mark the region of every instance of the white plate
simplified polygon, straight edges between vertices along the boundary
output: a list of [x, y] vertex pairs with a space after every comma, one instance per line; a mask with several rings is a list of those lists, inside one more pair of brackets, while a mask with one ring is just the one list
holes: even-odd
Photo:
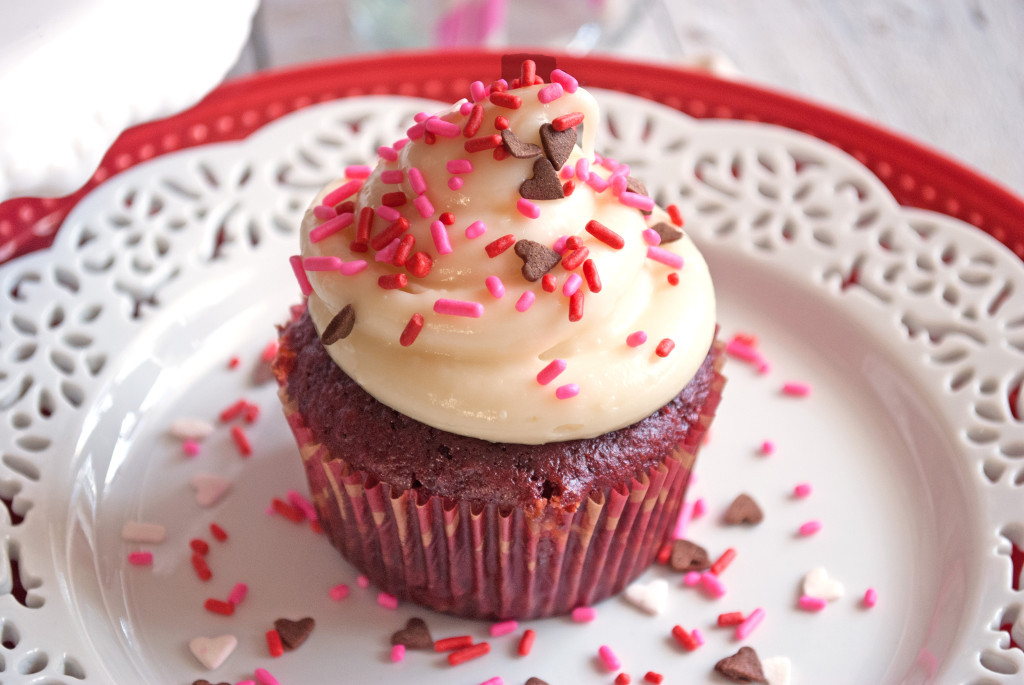
[[[409, 605], [385, 611], [322, 537], [265, 511], [272, 498], [304, 487], [300, 463], [271, 386], [252, 386], [250, 369], [298, 294], [285, 258], [295, 250], [297, 220], [316, 187], [396, 137], [423, 101], [370, 97], [328, 103], [287, 116], [241, 143], [199, 147], [139, 166], [94, 191], [70, 215], [53, 248], [2, 267], [0, 403], [6, 434], [0, 448], [0, 494], [25, 521], [6, 527], [6, 546], [29, 590], [25, 607], [5, 595], [0, 666], [18, 682], [152, 683], [237, 682], [266, 667], [285, 685], [355, 682], [479, 683], [496, 675], [514, 684], [536, 675], [552, 683], [612, 681], [596, 656], [599, 644], [611, 645], [637, 684], [649, 669], [666, 675], [666, 682], [725, 682], [710, 671], [717, 660], [750, 643], [763, 658], [789, 657], [795, 683], [1011, 682], [1024, 666], [1002, 623], [1024, 638], [1024, 624], [1010, 584], [1010, 541], [1024, 542], [1019, 398], [1024, 268], [1005, 248], [977, 231], [944, 216], [900, 208], [867, 170], [833, 147], [790, 131], [758, 124], [693, 120], [649, 102], [614, 93], [600, 93], [611, 127], [599, 137], [607, 154], [630, 164], [661, 202], [679, 202], [716, 278], [724, 338], [740, 331], [756, 333], [773, 368], [765, 375], [736, 360], [727, 365], [729, 384], [689, 498], [704, 497], [710, 512], [690, 525], [691, 536], [714, 556], [733, 546], [739, 555], [722, 576], [730, 591], [713, 601], [660, 567], [645, 575], [671, 581], [669, 611], [651, 618], [616, 597], [598, 606], [598, 621], [582, 625], [560, 618], [534, 622], [495, 640], [489, 656], [453, 669], [439, 655], [411, 652], [401, 664], [390, 663], [388, 637], [411, 616], [425, 616], [435, 638], [467, 633], [486, 640], [488, 625], [432, 614]], [[241, 396], [261, 406], [251, 459], [240, 458], [224, 425], [188, 460], [166, 430], [181, 417], [213, 418]], [[129, 519], [169, 526], [152, 567], [130, 567], [120, 530]], [[316, 617], [317, 627], [302, 649], [278, 659], [268, 658], [263, 636], [277, 618]], [[823, 565], [848, 591], [819, 614], [797, 609], [801, 577]], [[236, 634], [240, 645], [223, 667], [209, 674], [187, 651], [191, 637]], [[233, 482], [229, 495], [214, 509], [198, 508], [187, 482], [199, 472], [222, 474]], [[758, 527], [726, 527], [718, 517], [739, 492], [752, 493], [767, 513]], [[742, 644], [713, 622], [720, 612], [766, 610], [764, 623]], [[232, 618], [211, 614], [201, 607], [206, 597], [226, 598], [235, 582], [247, 582], [250, 593]], [[200, 584], [191, 568], [188, 540], [208, 539], [214, 580]], [[702, 629], [708, 643], [691, 654], [680, 649], [669, 634], [674, 624]], [[527, 626], [538, 632], [530, 657], [515, 656], [517, 638]], [[789, 379], [812, 384], [806, 399], [780, 394]], [[332, 603], [327, 591], [341, 581], [353, 587], [349, 599]], [[859, 600], [868, 586], [878, 589], [879, 606], [865, 610]], [[213, 520], [230, 532], [229, 542], [215, 543], [207, 530]], [[799, 525], [814, 518], [824, 525], [814, 537], [798, 536]], [[815, 489], [806, 500], [790, 495], [800, 481]], [[773, 456], [758, 454], [765, 439], [777, 445]], [[843, 287], [855, 268], [858, 284]]]

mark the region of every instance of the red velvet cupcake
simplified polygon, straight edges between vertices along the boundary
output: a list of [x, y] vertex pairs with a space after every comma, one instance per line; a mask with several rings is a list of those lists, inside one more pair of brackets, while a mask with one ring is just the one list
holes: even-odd
[[440, 611], [485, 619], [531, 618], [568, 612], [619, 592], [651, 563], [674, 526], [697, 452], [712, 419], [724, 384], [720, 346], [715, 341], [714, 296], [706, 265], [688, 237], [651, 200], [626, 168], [593, 152], [596, 104], [568, 75], [554, 71], [551, 84], [538, 81], [527, 62], [520, 83], [473, 84], [469, 100], [435, 116], [419, 115], [402, 141], [382, 149], [377, 169], [357, 168], [319, 194], [302, 223], [302, 254], [291, 259], [307, 300], [307, 311], [283, 329], [275, 368], [286, 415], [298, 442], [317, 512], [331, 541], [347, 559], [384, 591]]

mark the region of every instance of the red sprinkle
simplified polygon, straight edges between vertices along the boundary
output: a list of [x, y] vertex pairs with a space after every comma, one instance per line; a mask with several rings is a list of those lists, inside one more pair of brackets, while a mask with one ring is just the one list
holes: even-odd
[[494, 125], [497, 130], [505, 130], [509, 128], [510, 124], [507, 118], [499, 115], [495, 118]]
[[189, 543], [192, 550], [196, 553], [205, 556], [209, 551], [209, 545], [204, 540], [197, 538], [193, 538]]
[[587, 259], [583, 264], [583, 271], [589, 290], [593, 293], [597, 293], [601, 291], [602, 285], [596, 265], [592, 259]]
[[278, 342], [275, 338], [266, 344], [261, 353], [261, 360], [264, 362], [271, 362], [277, 354], [278, 348]]
[[695, 650], [699, 646], [691, 634], [679, 625], [675, 625], [671, 630], [672, 635], [686, 650], [691, 651]]
[[648, 671], [644, 677], [644, 681], [652, 683], [655, 685], [659, 685], [664, 681], [664, 676], [656, 672], [652, 671]]
[[583, 290], [578, 290], [570, 297], [569, 308], [569, 322], [575, 322], [581, 320], [583, 316], [584, 306], [584, 297]]
[[664, 565], [668, 563], [670, 559], [672, 550], [672, 543], [666, 543], [661, 547], [657, 556], [657, 563]]
[[524, 632], [518, 646], [518, 654], [521, 656], [526, 656], [530, 654], [535, 640], [535, 631], [531, 629], [524, 630]]
[[254, 423], [258, 418], [260, 414], [259, 406], [254, 404], [248, 403], [243, 414], [243, 419], [245, 423], [250, 424]]
[[463, 135], [467, 138], [471, 138], [476, 135], [480, 128], [483, 120], [483, 106], [479, 103], [475, 103], [471, 110], [467, 121], [463, 129]]
[[219, 414], [219, 418], [222, 423], [226, 423], [240, 416], [244, 411], [247, 405], [246, 399], [240, 399], [225, 409]]
[[489, 98], [492, 104], [501, 107], [512, 109], [520, 109], [522, 102], [519, 96], [506, 92], [492, 92]]
[[666, 209], [673, 224], [678, 227], [681, 227], [685, 224], [681, 213], [678, 207], [674, 204], [669, 204]]
[[667, 275], [667, 281], [670, 285], [674, 286], [678, 285], [680, 281], [679, 274], [676, 272], [672, 272]]
[[240, 364], [240, 360], [236, 355], [235, 357], [231, 357], [228, 363], [228, 368], [233, 369], [237, 368]]
[[585, 246], [582, 246], [565, 255], [562, 260], [562, 266], [567, 270], [572, 271], [579, 267], [589, 256], [589, 248]]
[[573, 180], [567, 180], [562, 184], [563, 196], [568, 197], [572, 195], [575, 189], [575, 184]]
[[203, 556], [199, 554], [193, 554], [191, 560], [194, 569], [199, 578], [204, 582], [209, 580], [212, 578], [212, 574]]
[[503, 92], [507, 91], [508, 87], [507, 82], [503, 79], [499, 79], [494, 81], [490, 84], [490, 92]]
[[610, 229], [606, 226], [595, 220], [590, 220], [586, 225], [585, 230], [603, 243], [616, 250], [621, 249], [624, 245], [624, 239], [621, 235]]
[[574, 112], [562, 115], [553, 119], [551, 123], [553, 128], [557, 131], [564, 131], [570, 128], [577, 126], [583, 122], [584, 118], [584, 114], [581, 112]]
[[501, 161], [509, 157], [510, 153], [503, 147], [498, 147], [493, 150], [492, 157], [497, 161]]
[[411, 346], [418, 336], [424, 325], [424, 320], [421, 314], [414, 313], [404, 329], [400, 337], [400, 344], [406, 347]]
[[204, 604], [204, 608], [209, 611], [227, 616], [233, 615], [235, 607], [232, 603], [213, 598], [208, 598]]
[[227, 540], [228, 536], [222, 527], [215, 523], [211, 523], [209, 527], [211, 532], [212, 536], [219, 541], [223, 542]]
[[490, 258], [494, 258], [504, 252], [515, 244], [516, 240], [515, 236], [512, 234], [508, 234], [493, 241], [485, 246], [485, 250]]
[[655, 352], [658, 356], [663, 358], [668, 356], [674, 348], [675, 344], [670, 338], [666, 338], [661, 340], [656, 348]]
[[273, 510], [295, 523], [300, 523], [304, 521], [305, 517], [303, 513], [294, 507], [279, 498], [273, 498], [271, 505]]
[[405, 205], [407, 201], [407, 197], [404, 192], [398, 191], [384, 193], [381, 197], [381, 204], [390, 207], [397, 207]]
[[408, 279], [405, 273], [398, 273], [396, 274], [387, 274], [381, 275], [378, 279], [378, 286], [383, 289], [387, 290], [404, 288], [408, 283]]
[[521, 64], [521, 67], [519, 80], [521, 84], [528, 85], [533, 83], [536, 76], [536, 61], [529, 59], [524, 59]]
[[279, 633], [274, 629], [272, 629], [267, 631], [265, 635], [269, 653], [272, 658], [277, 658], [283, 655], [284, 650]]
[[252, 449], [250, 441], [240, 426], [233, 426], [231, 429], [231, 435], [234, 442], [240, 453], [244, 457], [249, 457], [252, 453]]
[[450, 665], [454, 666], [490, 653], [490, 645], [485, 641], [480, 643], [466, 647], [450, 653], [447, 658]]
[[571, 236], [565, 239], [565, 248], [568, 250], [576, 250], [583, 244], [578, 236]]
[[381, 250], [403, 234], [410, 226], [409, 221], [403, 217], [399, 217], [385, 228], [385, 229], [372, 238], [369, 245], [376, 251]]
[[542, 278], [542, 288], [547, 292], [555, 292], [557, 285], [557, 280], [555, 276], [551, 274], [545, 274]]
[[398, 246], [392, 259], [392, 264], [396, 266], [403, 266], [409, 258], [412, 250], [415, 244], [415, 237], [411, 234], [407, 234], [402, 237]]
[[477, 152], [502, 147], [502, 140], [500, 134], [492, 134], [492, 135], [473, 138], [466, 141], [463, 148], [468, 152]]
[[350, 244], [350, 249], [354, 252], [366, 252], [368, 247], [375, 211], [372, 207], [364, 207], [360, 210], [356, 233], [356, 237]]
[[717, 620], [717, 625], [720, 627], [729, 627], [741, 624], [746, 619], [742, 612], [735, 611], [733, 612], [726, 612], [718, 615]]
[[444, 225], [448, 226], [453, 225], [455, 221], [455, 215], [451, 212], [445, 212], [439, 215], [439, 219]]
[[435, 652], [446, 652], [461, 649], [473, 645], [473, 639], [471, 635], [462, 635], [443, 639], [435, 641], [434, 646]]
[[421, 251], [413, 254], [405, 263], [405, 267], [414, 277], [422, 278], [428, 275], [432, 268], [432, 258], [426, 253]]
[[711, 573], [717, 576], [729, 566], [736, 556], [736, 550], [733, 548], [728, 548], [712, 565], [710, 569]]
[[631, 681], [631, 677], [626, 672], [620, 672], [616, 678], [614, 682], [615, 685], [630, 685]]

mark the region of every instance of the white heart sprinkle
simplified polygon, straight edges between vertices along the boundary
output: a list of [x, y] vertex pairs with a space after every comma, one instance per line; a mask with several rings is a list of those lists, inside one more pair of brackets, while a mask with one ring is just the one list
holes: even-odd
[[789, 658], [785, 657], [773, 657], [762, 660], [762, 670], [769, 685], [789, 685], [791, 677], [791, 662]]
[[209, 670], [213, 670], [219, 667], [227, 659], [237, 646], [238, 642], [234, 635], [226, 634], [214, 638], [200, 637], [193, 638], [189, 643], [189, 648], [198, 661]]
[[166, 528], [158, 524], [133, 521], [126, 521], [122, 528], [122, 539], [129, 542], [135, 542], [153, 544], [157, 544], [163, 542], [166, 536]]
[[666, 608], [668, 599], [668, 582], [663, 579], [656, 579], [646, 583], [636, 582], [627, 587], [624, 594], [627, 600], [645, 612], [656, 615], [661, 613]]
[[831, 578], [825, 568], [821, 567], [817, 567], [808, 572], [805, 576], [803, 582], [803, 594], [828, 601], [833, 601], [842, 597], [845, 592], [843, 585], [837, 580]]
[[202, 440], [209, 436], [214, 430], [213, 424], [206, 420], [191, 418], [184, 418], [173, 421], [170, 425], [168, 430], [172, 437], [182, 440]]
[[197, 503], [202, 507], [209, 507], [215, 505], [225, 494], [232, 483], [226, 478], [218, 475], [208, 474], [198, 474], [192, 478], [189, 482], [192, 487], [195, 491]]

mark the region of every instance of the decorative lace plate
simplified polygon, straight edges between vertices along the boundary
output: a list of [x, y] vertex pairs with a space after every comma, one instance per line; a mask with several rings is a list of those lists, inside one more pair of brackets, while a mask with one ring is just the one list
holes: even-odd
[[[1024, 544], [1024, 434], [1020, 388], [1024, 378], [1024, 267], [1005, 247], [971, 227], [942, 215], [901, 208], [871, 172], [837, 149], [793, 131], [760, 124], [692, 119], [631, 95], [600, 92], [606, 116], [601, 151], [629, 165], [661, 203], [679, 203], [717, 278], [723, 336], [752, 331], [772, 366], [766, 374], [734, 359], [728, 366], [729, 386], [689, 499], [703, 497], [710, 513], [690, 523], [690, 536], [716, 555], [732, 546], [739, 554], [722, 576], [729, 593], [713, 601], [660, 567], [644, 577], [670, 579], [669, 610], [652, 618], [618, 597], [601, 604], [593, 624], [554, 619], [530, 623], [539, 638], [529, 658], [514, 656], [518, 634], [492, 639], [492, 654], [453, 670], [440, 656], [410, 652], [401, 664], [390, 664], [388, 636], [411, 616], [426, 616], [435, 637], [469, 633], [487, 640], [487, 626], [402, 606], [393, 612], [380, 608], [333, 549], [308, 529], [264, 512], [272, 498], [303, 487], [302, 470], [270, 385], [253, 383], [250, 368], [299, 295], [285, 258], [294, 252], [299, 217], [317, 187], [400, 136], [414, 112], [438, 107], [406, 98], [371, 97], [330, 102], [288, 115], [243, 141], [195, 148], [142, 164], [94, 190], [68, 217], [53, 247], [0, 267], [0, 531], [0, 680], [21, 683], [237, 682], [266, 667], [283, 683], [387, 682], [476, 683], [500, 674], [510, 684], [535, 675], [551, 682], [610, 682], [596, 655], [599, 644], [611, 645], [637, 683], [649, 669], [686, 682], [722, 682], [711, 670], [716, 661], [748, 643], [764, 658], [790, 658], [794, 683], [849, 682], [1010, 683], [1021, 677], [1024, 622], [1012, 577], [1011, 543]], [[171, 421], [188, 416], [212, 419], [241, 396], [263, 408], [249, 432], [254, 454], [242, 459], [222, 425], [190, 460], [166, 431]], [[120, 527], [129, 519], [162, 523], [169, 530], [150, 567], [129, 566]], [[277, 617], [315, 616], [318, 625], [302, 650], [271, 660], [262, 638]], [[848, 591], [819, 614], [797, 609], [802, 576], [823, 565]], [[220, 670], [208, 673], [187, 651], [191, 637], [237, 634], [240, 645]], [[766, 511], [765, 521], [753, 529], [723, 526], [720, 513], [737, 493], [750, 492]], [[229, 478], [231, 492], [214, 508], [199, 508], [187, 481], [204, 471]], [[765, 609], [764, 623], [743, 644], [713, 622], [720, 612]], [[206, 597], [225, 598], [236, 581], [249, 584], [249, 595], [230, 619], [203, 610]], [[189, 539], [210, 540], [211, 582], [201, 583], [191, 569]], [[707, 644], [686, 653], [669, 636], [673, 624], [702, 629]], [[790, 379], [812, 384], [809, 397], [788, 397], [779, 390]], [[353, 594], [338, 604], [326, 599], [329, 588], [344, 581]], [[207, 525], [214, 520], [230, 532], [228, 542], [213, 542]], [[869, 586], [878, 589], [879, 605], [864, 609], [859, 598]], [[796, 530], [809, 519], [823, 523], [819, 534], [801, 537]], [[790, 495], [799, 481], [813, 484], [809, 498]], [[771, 457], [759, 453], [766, 439], [777, 446]]]

